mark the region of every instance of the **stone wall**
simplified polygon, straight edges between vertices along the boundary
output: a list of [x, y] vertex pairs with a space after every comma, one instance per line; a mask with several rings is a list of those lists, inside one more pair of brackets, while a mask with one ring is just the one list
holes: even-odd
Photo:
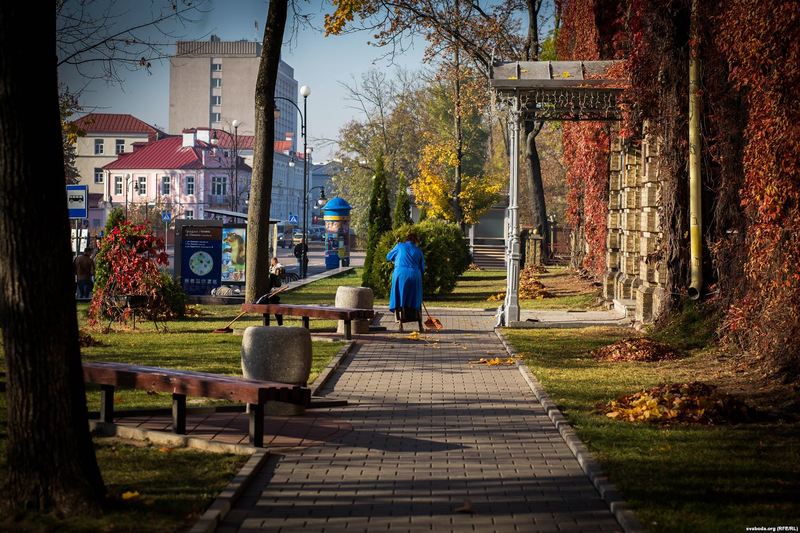
[[624, 142], [618, 137], [612, 137], [609, 164], [609, 201], [607, 247], [606, 257], [607, 269], [603, 285], [603, 294], [607, 301], [614, 303], [615, 307], [624, 308], [639, 322], [651, 322], [657, 317], [664, 294], [663, 288], [664, 274], [658, 253], [661, 240], [660, 216], [661, 190], [657, 166], [658, 148], [656, 140], [645, 133], [638, 142]]

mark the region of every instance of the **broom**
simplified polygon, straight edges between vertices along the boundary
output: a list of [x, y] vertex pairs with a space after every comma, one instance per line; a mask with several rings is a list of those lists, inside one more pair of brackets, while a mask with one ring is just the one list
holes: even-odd
[[[212, 333], [231, 333], [234, 331], [230, 326], [240, 319], [240, 318], [249, 311], [242, 311], [230, 322], [223, 328], [219, 328], [212, 331]], [[265, 295], [264, 295], [257, 300], [257, 303], [260, 303], [270, 298], [287, 289], [288, 289], [288, 285], [284, 285], [284, 286], [276, 289]]]
[[434, 330], [442, 330], [443, 326], [441, 322], [438, 318], [432, 317], [428, 311], [423, 301], [423, 307], [428, 317], [424, 323], [427, 329]]

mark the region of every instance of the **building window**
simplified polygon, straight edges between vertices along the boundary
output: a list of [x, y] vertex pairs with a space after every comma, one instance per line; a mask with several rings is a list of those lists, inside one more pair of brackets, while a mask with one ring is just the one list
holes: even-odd
[[145, 176], [139, 176], [138, 179], [138, 192], [139, 196], [146, 195], [147, 191], [147, 177]]
[[189, 195], [194, 195], [195, 193], [195, 177], [191, 175], [187, 176], [186, 177], [186, 194]]
[[104, 140], [102, 139], [95, 139], [94, 144], [94, 154], [97, 155], [102, 155], [104, 152]]
[[103, 171], [102, 168], [99, 168], [95, 167], [94, 170], [94, 183], [97, 184], [102, 184], [104, 181]]
[[123, 177], [121, 176], [115, 176], [114, 179], [114, 194], [117, 195], [121, 195], [123, 192], [123, 187], [122, 183]]
[[215, 123], [219, 123], [221, 119], [221, 114], [219, 113], [211, 113], [211, 122]]
[[220, 72], [222, 69], [222, 64], [220, 63], [212, 63], [212, 72]]
[[221, 105], [221, 96], [212, 96], [212, 105], [217, 106]]
[[213, 176], [212, 179], [212, 195], [225, 196], [227, 193], [227, 176]]
[[188, 209], [187, 208], [184, 212], [184, 218], [188, 220], [193, 220], [194, 218], [194, 210]]
[[212, 81], [212, 87], [217, 88], [221, 87], [222, 83], [222, 79], [220, 78], [213, 78]]
[[170, 193], [170, 176], [162, 176], [162, 189], [161, 194], [164, 195], [169, 195]]
[[124, 153], [125, 149], [125, 143], [124, 139], [116, 139], [115, 144], [115, 152], [116, 154], [120, 154]]

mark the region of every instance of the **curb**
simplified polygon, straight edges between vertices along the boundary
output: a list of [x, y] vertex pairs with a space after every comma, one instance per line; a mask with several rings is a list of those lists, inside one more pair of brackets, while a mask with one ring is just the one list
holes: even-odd
[[158, 445], [179, 448], [190, 448], [215, 453], [226, 453], [238, 455], [250, 455], [261, 449], [249, 445], [229, 444], [214, 442], [204, 439], [155, 430], [148, 430], [116, 424], [110, 424], [95, 420], [89, 420], [90, 431], [97, 436], [106, 437], [117, 437], [130, 440], [150, 442]]
[[212, 533], [224, 519], [255, 476], [269, 457], [267, 450], [259, 449], [254, 453], [228, 485], [217, 497], [189, 531], [193, 533]]
[[350, 352], [355, 344], [356, 340], [349, 340], [340, 350], [326, 367], [319, 375], [313, 384], [313, 388], [311, 392], [312, 397], [319, 396], [320, 392], [321, 391]]
[[[598, 462], [594, 459], [586, 446], [579, 438], [563, 414], [551, 400], [538, 380], [524, 363], [518, 362], [517, 367], [523, 377], [551, 420], [561, 436], [587, 476], [602, 498], [608, 505], [610, 510], [622, 528], [627, 533], [641, 533], [646, 531], [620, 492], [603, 472]], [[516, 355], [504, 335], [499, 329], [494, 329], [495, 333], [510, 356]]]

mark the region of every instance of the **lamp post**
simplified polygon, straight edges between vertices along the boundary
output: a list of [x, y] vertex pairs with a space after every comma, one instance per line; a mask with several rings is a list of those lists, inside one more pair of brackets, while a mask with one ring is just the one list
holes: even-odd
[[[301, 121], [301, 134], [303, 138], [303, 151], [304, 157], [303, 180], [303, 193], [302, 197], [304, 200], [303, 210], [302, 239], [301, 243], [302, 247], [300, 273], [300, 278], [305, 278], [307, 269], [307, 206], [306, 197], [308, 193], [308, 185], [307, 181], [308, 175], [308, 155], [309, 151], [307, 145], [307, 99], [311, 93], [311, 89], [305, 85], [300, 88], [300, 93], [303, 98], [303, 111], [290, 99], [283, 97], [273, 97], [276, 99], [285, 100], [295, 107], [300, 115]], [[280, 117], [276, 105], [274, 114], [276, 119]]]
[[126, 174], [125, 179], [125, 220], [127, 221], [129, 220], [128, 209], [128, 195], [129, 183], [131, 179], [131, 175], [130, 174]]
[[233, 184], [233, 189], [234, 193], [233, 198], [234, 205], [233, 206], [233, 211], [238, 211], [238, 140], [238, 128], [240, 124], [240, 121], [235, 119], [231, 122], [234, 129], [234, 137], [233, 160], [234, 169]]

